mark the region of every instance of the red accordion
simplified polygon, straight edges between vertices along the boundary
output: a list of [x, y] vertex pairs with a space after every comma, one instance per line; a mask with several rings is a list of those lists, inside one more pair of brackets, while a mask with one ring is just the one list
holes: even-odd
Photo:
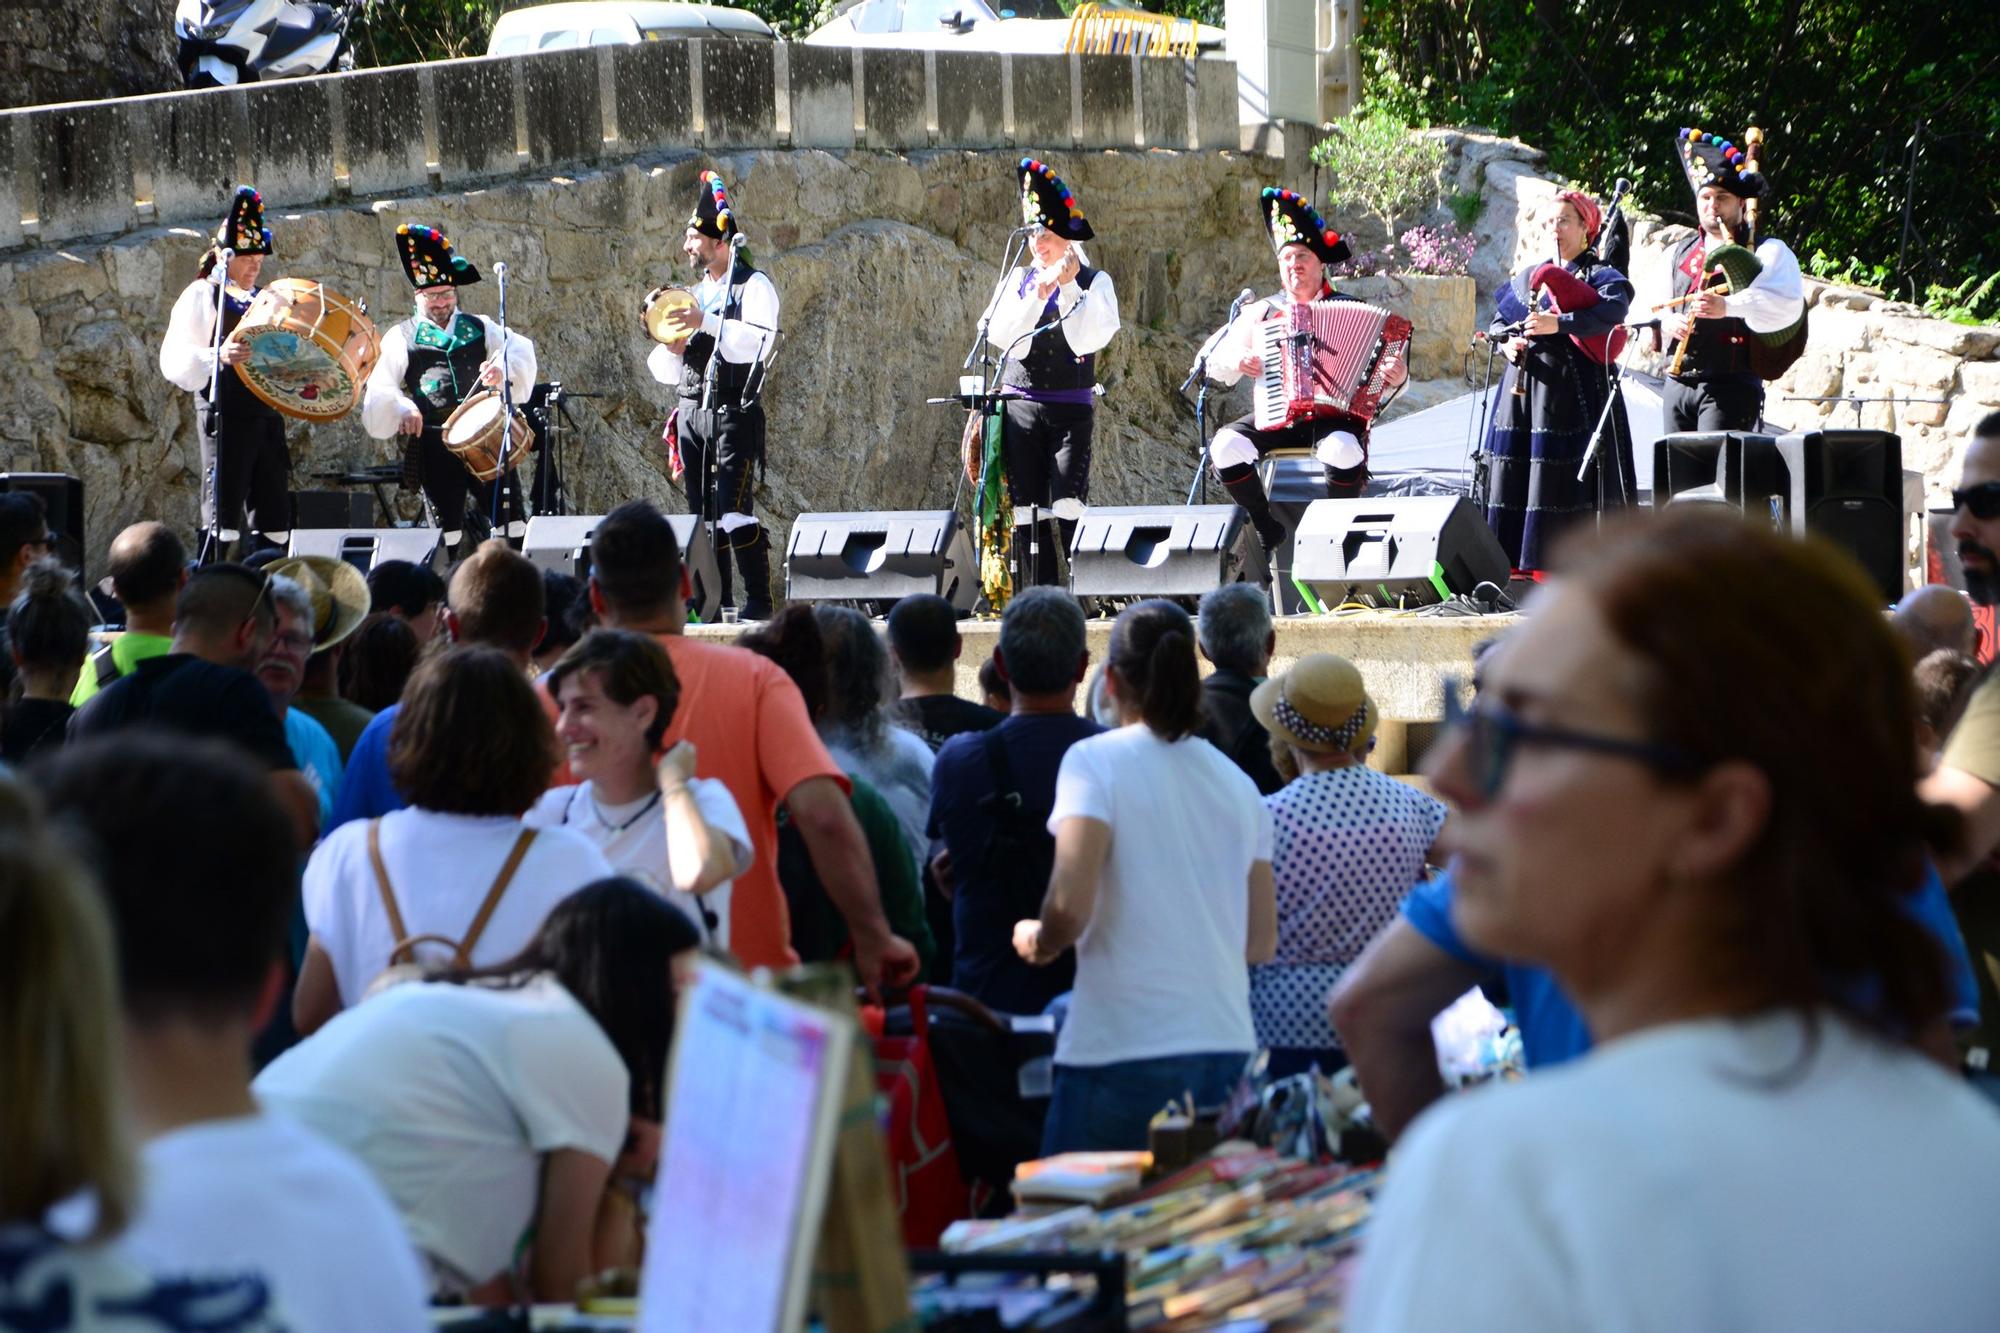
[[1367, 424], [1408, 380], [1407, 359], [1413, 328], [1406, 318], [1358, 301], [1321, 301], [1282, 307], [1260, 326], [1262, 371], [1255, 395], [1254, 422], [1257, 430], [1271, 430], [1325, 417], [1345, 416]]

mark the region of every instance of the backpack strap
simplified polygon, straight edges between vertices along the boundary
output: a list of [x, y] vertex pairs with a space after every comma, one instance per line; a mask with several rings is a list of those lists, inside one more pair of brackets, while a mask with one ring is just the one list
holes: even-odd
[[987, 759], [994, 786], [994, 799], [1011, 804], [1018, 813], [1023, 803], [1023, 798], [1005, 752], [1004, 741], [997, 734], [997, 726], [982, 734], [981, 743]]
[[470, 957], [500, 900], [537, 835], [537, 830], [525, 827], [519, 834], [499, 873], [488, 891], [459, 948], [459, 957], [464, 964], [470, 965]]
[[378, 890], [390, 924], [392, 937], [397, 943], [391, 955], [391, 963], [397, 961], [397, 956], [405, 952], [407, 947], [407, 930], [392, 887], [380, 847], [380, 817], [369, 820], [367, 839], [369, 855]]

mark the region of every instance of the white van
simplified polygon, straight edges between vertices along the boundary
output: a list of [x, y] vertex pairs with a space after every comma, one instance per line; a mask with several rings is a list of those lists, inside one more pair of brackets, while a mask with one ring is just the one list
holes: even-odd
[[502, 55], [590, 46], [632, 44], [678, 38], [771, 41], [777, 38], [770, 26], [746, 9], [664, 0], [570, 0], [512, 10], [499, 17], [490, 35], [487, 55]]

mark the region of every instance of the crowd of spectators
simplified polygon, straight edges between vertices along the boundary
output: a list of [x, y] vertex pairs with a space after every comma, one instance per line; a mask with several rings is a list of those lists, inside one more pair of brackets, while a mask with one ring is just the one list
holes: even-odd
[[[2000, 1295], [1979, 1248], [2000, 1211], [1981, 1164], [2000, 1159], [2000, 1115], [1980, 1090], [2000, 957], [2000, 690], [1977, 664], [1991, 650], [1965, 596], [1924, 588], [1886, 615], [1845, 558], [1708, 512], [1629, 520], [1572, 539], [1522, 621], [1482, 656], [1418, 782], [1370, 764], [1384, 720], [1361, 669], [1327, 652], [1281, 659], [1266, 596], [1251, 584], [1123, 607], [1095, 655], [1082, 606], [1052, 587], [1013, 597], [978, 663], [948, 601], [909, 596], [880, 625], [846, 606], [790, 607], [729, 643], [687, 633], [690, 580], [671, 523], [647, 501], [622, 504], [596, 524], [583, 577], [547, 573], [496, 539], [451, 569], [296, 558], [198, 568], [161, 524], [121, 532], [108, 562], [125, 632], [93, 646], [93, 608], [49, 547], [39, 509], [0, 493], [0, 563], [10, 695], [1, 722], [0, 971], [0, 1139], [37, 1145], [38, 1164], [0, 1163], [0, 1329], [64, 1282], [78, 1311], [145, 1308], [133, 1328], [419, 1329], [427, 1301], [563, 1301], [598, 1270], [638, 1263], [676, 1001], [700, 952], [750, 968], [829, 962], [888, 997], [925, 977], [1002, 1016], [1045, 1016], [1055, 1029], [1052, 1094], [1035, 1104], [1044, 1152], [1140, 1148], [1162, 1107], [1220, 1104], [1258, 1060], [1271, 1078], [1351, 1068], [1378, 1131], [1399, 1143], [1347, 1312], [1352, 1329], [1641, 1327], [1664, 1302], [1694, 1326], [1974, 1328]], [[1446, 1096], [1431, 1022], [1478, 985], [1506, 1002], [1531, 1074], [1519, 1083]], [[1975, 429], [1954, 529], [1974, 602], [2000, 602], [2000, 413]]]

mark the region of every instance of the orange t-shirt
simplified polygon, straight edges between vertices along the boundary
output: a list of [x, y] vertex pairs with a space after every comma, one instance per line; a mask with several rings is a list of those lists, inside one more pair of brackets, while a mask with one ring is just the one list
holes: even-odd
[[[755, 855], [754, 866], [733, 881], [729, 934], [731, 952], [746, 966], [787, 967], [800, 961], [791, 948], [788, 906], [777, 876], [776, 808], [800, 781], [831, 776], [846, 790], [849, 783], [817, 735], [796, 686], [782, 668], [769, 659], [745, 649], [660, 633], [655, 636], [669, 654], [681, 686], [679, 704], [662, 740], [663, 749], [685, 738], [697, 748], [696, 775], [721, 780], [735, 798], [749, 831]], [[564, 762], [552, 785], [573, 781]], [[544, 689], [545, 704], [553, 718], [560, 709]]]

